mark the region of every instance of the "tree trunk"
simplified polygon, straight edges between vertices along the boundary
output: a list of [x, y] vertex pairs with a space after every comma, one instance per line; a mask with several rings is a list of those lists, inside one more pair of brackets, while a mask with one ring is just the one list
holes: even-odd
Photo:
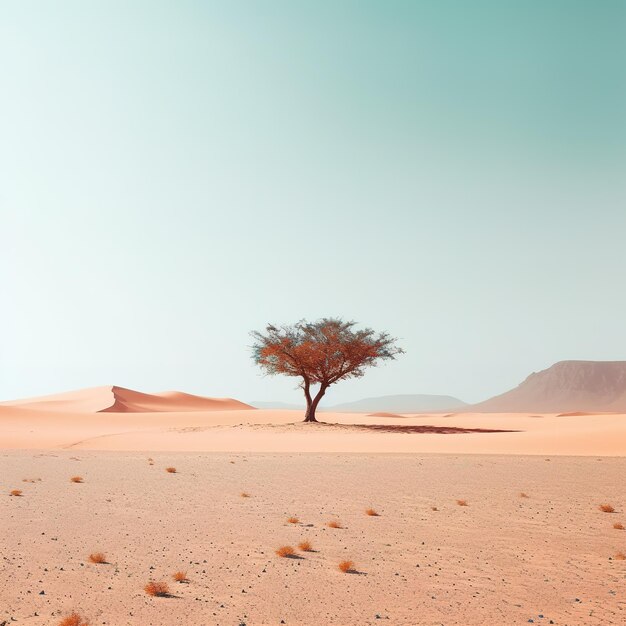
[[305, 385], [305, 395], [307, 402], [307, 407], [304, 422], [317, 422], [315, 415], [317, 407], [319, 403], [324, 395], [327, 388], [326, 386], [322, 386], [315, 397], [312, 400], [310, 393], [308, 385]]

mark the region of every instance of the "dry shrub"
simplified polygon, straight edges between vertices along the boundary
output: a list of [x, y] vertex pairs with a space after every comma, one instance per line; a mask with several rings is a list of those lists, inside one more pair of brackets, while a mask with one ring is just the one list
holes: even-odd
[[456, 501], [457, 505], [462, 506], [469, 506], [467, 501], [463, 499], [459, 499], [457, 500]]
[[335, 520], [332, 520], [327, 523], [327, 525], [328, 527], [337, 529], [341, 529], [342, 527], [341, 523], [339, 521]]
[[105, 554], [101, 552], [97, 552], [89, 555], [89, 558], [88, 556], [90, 562], [96, 564], [105, 564], [107, 563]]
[[249, 498], [251, 497], [249, 493], [247, 492], [241, 492], [240, 495], [243, 498]]
[[525, 492], [521, 492], [519, 495], [520, 498], [529, 498], [529, 497]]
[[338, 566], [339, 570], [343, 572], [344, 573], [348, 573], [352, 571], [354, 571], [354, 562], [349, 560], [345, 560], [340, 562]]
[[80, 476], [74, 476], [70, 478], [70, 481], [73, 483], [83, 483], [84, 481], [82, 477]]
[[371, 508], [367, 508], [365, 511], [366, 515], [369, 516], [379, 516], [379, 514], [375, 509]]
[[621, 523], [619, 522], [617, 522], [613, 524], [613, 528], [619, 530], [624, 530], [624, 525]]
[[300, 521], [298, 517], [292, 516], [287, 519], [287, 523], [292, 524], [298, 524]]
[[10, 495], [15, 497], [19, 497], [23, 494], [22, 490], [16, 489], [10, 491]]
[[169, 588], [166, 582], [160, 582], [150, 581], [144, 588], [144, 590], [148, 595], [158, 597], [165, 597], [169, 596]]
[[311, 542], [307, 540], [304, 540], [298, 544], [298, 547], [301, 551], [305, 552], [309, 552], [313, 551], [313, 548]]
[[177, 473], [177, 471], [175, 467], [168, 467], [164, 469], [166, 470], [165, 471], [169, 473]]
[[187, 582], [188, 582], [188, 578], [187, 577], [186, 572], [180, 571], [176, 571], [172, 576], [175, 581], [180, 583]]
[[599, 505], [599, 510], [606, 513], [614, 513], [615, 511], [614, 507], [612, 505], [608, 504], [603, 504]]
[[82, 617], [78, 613], [74, 612], [59, 622], [58, 626], [89, 626], [87, 621], [84, 621]]
[[433, 511], [437, 511], [439, 510], [438, 507], [435, 506], [431, 506], [431, 510]]
[[290, 557], [295, 556], [295, 551], [293, 547], [291, 546], [282, 546], [276, 550], [276, 554], [280, 557]]
[[617, 560], [626, 560], [626, 555], [622, 552], [618, 552], [615, 556], [614, 558]]

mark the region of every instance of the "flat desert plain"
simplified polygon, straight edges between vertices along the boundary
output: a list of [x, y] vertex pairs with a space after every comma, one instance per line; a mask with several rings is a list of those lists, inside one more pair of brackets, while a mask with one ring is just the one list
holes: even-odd
[[[626, 624], [626, 466], [626, 415], [591, 415], [461, 414], [395, 416], [318, 413], [327, 424], [301, 424], [299, 412], [243, 409], [221, 403], [197, 408], [137, 404], [106, 412], [82, 401], [66, 405], [0, 405], [0, 624], [58, 625], [75, 611], [91, 625], [119, 626], [332, 624], [459, 625], [560, 624]], [[167, 583], [166, 596], [149, 596], [144, 589], [150, 581]], [[292, 556], [278, 556], [280, 547], [293, 547]]]

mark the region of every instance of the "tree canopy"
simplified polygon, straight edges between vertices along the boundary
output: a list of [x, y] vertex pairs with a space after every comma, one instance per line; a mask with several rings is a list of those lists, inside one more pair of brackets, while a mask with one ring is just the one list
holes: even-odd
[[[382, 361], [394, 359], [405, 351], [396, 345], [396, 339], [385, 332], [376, 332], [369, 328], [358, 330], [354, 321], [344, 321], [339, 318], [324, 318], [314, 322], [302, 320], [294, 324], [280, 326], [268, 325], [263, 333], [255, 331], [251, 333], [255, 341], [252, 347], [254, 361], [269, 375], [283, 375], [302, 378], [300, 385], [307, 401], [306, 421], [315, 421], [315, 409], [329, 386], [339, 381], [363, 376], [366, 368], [375, 366]], [[313, 385], [320, 385], [315, 398], [310, 394]]]

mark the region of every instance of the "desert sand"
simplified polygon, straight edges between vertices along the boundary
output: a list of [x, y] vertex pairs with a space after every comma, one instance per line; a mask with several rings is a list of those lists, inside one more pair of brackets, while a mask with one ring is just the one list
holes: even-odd
[[[317, 624], [471, 625], [486, 624], [623, 624], [626, 620], [626, 559], [626, 532], [612, 526], [626, 523], [626, 414], [459, 414], [383, 415], [319, 413], [325, 424], [302, 424], [300, 411], [254, 410], [229, 399], [213, 401], [185, 394], [146, 394], [112, 387], [40, 399], [0, 404], [0, 622], [53, 626], [75, 610], [95, 625], [124, 626]], [[148, 581], [167, 581], [171, 597], [151, 597], [143, 590]], [[282, 546], [294, 546], [297, 558], [281, 558], [274, 552]], [[106, 563], [90, 563], [89, 554], [102, 551]], [[338, 568], [342, 560], [355, 562], [348, 574]], [[296, 545], [310, 540], [313, 552], [302, 552]], [[179, 570], [189, 579], [181, 584], [171, 578]], [[609, 503], [616, 511], [604, 514], [598, 506]], [[121, 413], [107, 410], [122, 403]], [[370, 506], [380, 515], [365, 515]], [[342, 528], [327, 526], [336, 519]]]

